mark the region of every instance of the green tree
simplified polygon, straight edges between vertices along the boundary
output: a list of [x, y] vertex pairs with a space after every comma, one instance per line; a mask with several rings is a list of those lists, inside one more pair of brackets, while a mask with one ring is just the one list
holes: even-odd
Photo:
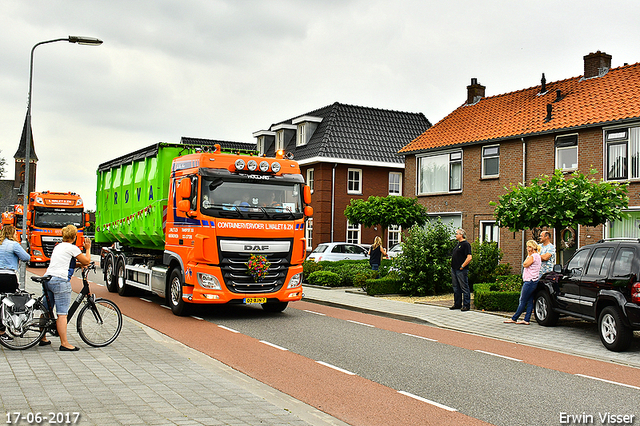
[[453, 226], [444, 224], [439, 220], [424, 227], [420, 226], [413, 226], [407, 233], [403, 240], [403, 252], [393, 260], [393, 266], [403, 283], [402, 290], [411, 295], [432, 295], [451, 292], [451, 252], [457, 243], [452, 237], [454, 230]]
[[628, 183], [608, 182], [603, 180], [597, 181], [592, 177], [598, 170], [592, 169], [588, 176], [576, 171], [567, 178], [560, 169], [550, 176], [544, 175], [538, 178], [533, 179], [530, 186], [510, 184], [509, 192], [501, 196], [498, 202], [489, 203], [496, 206], [494, 214], [502, 227], [507, 227], [512, 232], [543, 227], [555, 228], [556, 241], [560, 241], [559, 233], [564, 227], [576, 225], [596, 226], [610, 220], [619, 220], [628, 216], [622, 211], [629, 206]]
[[371, 196], [366, 200], [358, 199], [352, 199], [349, 206], [347, 206], [344, 212], [345, 217], [354, 225], [362, 224], [366, 227], [371, 227], [380, 225], [383, 230], [383, 241], [385, 240], [387, 228], [391, 225], [396, 225], [401, 227], [407, 229], [415, 225], [424, 225], [426, 222], [426, 211], [425, 207], [418, 203], [417, 199], [398, 196], [389, 196], [385, 197]]

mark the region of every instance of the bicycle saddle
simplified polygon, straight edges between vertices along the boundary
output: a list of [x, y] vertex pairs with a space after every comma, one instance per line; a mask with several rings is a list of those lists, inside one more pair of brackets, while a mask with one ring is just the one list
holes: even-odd
[[42, 276], [44, 277], [36, 276], [31, 276], [31, 280], [36, 281], [34, 282], [44, 283], [48, 282], [51, 278], [51, 276]]

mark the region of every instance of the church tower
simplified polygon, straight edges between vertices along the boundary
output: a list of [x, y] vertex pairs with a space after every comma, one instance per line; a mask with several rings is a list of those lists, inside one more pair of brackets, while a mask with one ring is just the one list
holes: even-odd
[[[25, 169], [26, 157], [27, 122], [26, 117], [18, 149], [14, 156], [15, 161], [15, 165], [14, 188], [18, 188], [18, 201], [22, 202], [22, 197], [24, 193]], [[38, 158], [35, 152], [33, 136], [31, 127], [28, 130], [31, 136], [29, 175], [29, 186], [28, 193], [29, 193], [35, 190], [36, 177], [36, 171]]]

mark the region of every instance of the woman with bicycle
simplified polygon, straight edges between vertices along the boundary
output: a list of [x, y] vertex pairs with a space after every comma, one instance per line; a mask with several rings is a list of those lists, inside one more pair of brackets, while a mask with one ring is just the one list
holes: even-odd
[[[52, 253], [49, 266], [44, 274], [52, 278], [46, 283], [47, 297], [43, 300], [49, 309], [48, 302], [50, 299], [55, 306], [57, 313], [56, 327], [60, 338], [60, 351], [76, 351], [80, 349], [71, 345], [67, 338], [67, 315], [71, 300], [71, 287], [69, 274], [69, 270], [72, 259], [76, 259], [83, 266], [89, 265], [91, 261], [91, 241], [87, 237], [84, 241], [85, 254], [74, 244], [77, 238], [77, 228], [73, 225], [68, 225], [62, 229], [62, 242], [57, 244]], [[44, 337], [40, 342], [41, 346], [48, 345], [52, 343]]]
[[[14, 226], [10, 225], [5, 225], [0, 233], [0, 293], [14, 293], [18, 288], [17, 272], [19, 261], [26, 262], [30, 260], [30, 256], [21, 246], [18, 241], [17, 232]], [[11, 340], [10, 336], [6, 334], [4, 326], [0, 322], [0, 339], [7, 340]]]

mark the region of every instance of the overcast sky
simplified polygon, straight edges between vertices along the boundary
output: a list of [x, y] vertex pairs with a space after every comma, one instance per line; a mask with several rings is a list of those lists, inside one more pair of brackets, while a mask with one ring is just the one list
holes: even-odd
[[75, 35], [101, 38], [105, 43], [97, 48], [61, 42], [40, 46], [35, 50], [32, 102], [32, 125], [38, 162], [37, 190], [74, 191], [82, 195], [87, 209], [95, 209], [95, 172], [98, 164], [159, 141], [177, 143], [184, 136], [255, 143], [251, 133], [334, 102], [422, 113], [434, 124], [466, 101], [466, 87], [474, 77], [485, 86], [487, 97], [539, 85], [543, 71], [548, 82], [583, 75], [583, 55], [600, 50], [612, 55], [612, 67], [640, 61], [640, 1], [529, 1], [321, 0], [106, 0], [76, 1], [40, 0], [18, 1], [0, 0], [0, 155], [7, 160], [5, 179], [14, 177], [13, 163], [27, 109], [30, 50], [37, 42]]

